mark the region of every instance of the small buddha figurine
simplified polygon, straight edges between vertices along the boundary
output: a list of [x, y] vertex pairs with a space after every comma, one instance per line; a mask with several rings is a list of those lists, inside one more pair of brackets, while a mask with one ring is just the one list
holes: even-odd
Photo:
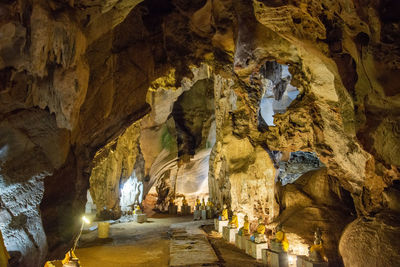
[[213, 209], [214, 205], [211, 199], [212, 198], [208, 198], [207, 205], [207, 209], [209, 209], [209, 210]]
[[309, 259], [314, 262], [318, 262], [327, 261], [327, 258], [324, 249], [323, 245], [322, 234], [319, 228], [318, 227], [314, 234], [314, 243], [309, 249]]
[[141, 214], [142, 213], [141, 208], [139, 204], [137, 204], [134, 211], [135, 214]]
[[278, 248], [280, 245], [280, 249], [284, 251], [285, 252], [287, 252], [289, 247], [289, 243], [286, 237], [286, 235], [283, 231], [282, 229], [282, 225], [280, 224], [279, 224], [276, 229], [277, 231], [275, 235], [274, 243], [278, 245]]
[[195, 207], [196, 205], [196, 210], [199, 210], [201, 205], [201, 203], [199, 197], [197, 196], [196, 201], [196, 203]]
[[237, 213], [238, 212], [234, 211], [231, 219], [229, 223], [229, 227], [232, 229], [237, 229], [238, 227], [238, 220]]
[[221, 221], [225, 221], [228, 220], [228, 211], [226, 203], [225, 205], [224, 203], [223, 208], [220, 218]]
[[244, 223], [242, 227], [239, 230], [239, 234], [240, 236], [249, 235], [250, 233], [249, 225], [250, 227], [249, 219], [247, 215], [245, 215], [244, 219]]
[[254, 242], [257, 243], [263, 243], [267, 242], [267, 240], [265, 234], [266, 228], [264, 224], [264, 221], [262, 217], [261, 216], [258, 220], [258, 225], [255, 232], [253, 234], [250, 239]]
[[206, 204], [204, 198], [202, 198], [201, 206], [201, 210], [205, 210], [206, 208]]
[[188, 206], [188, 203], [185, 197], [186, 196], [183, 196], [182, 205], [184, 206]]

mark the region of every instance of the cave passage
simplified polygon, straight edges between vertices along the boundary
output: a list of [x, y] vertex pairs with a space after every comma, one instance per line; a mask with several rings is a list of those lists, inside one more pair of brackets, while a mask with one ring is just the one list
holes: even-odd
[[149, 0], [7, 0], [0, 3], [0, 267], [117, 266], [301, 266], [392, 267], [400, 264], [400, 0], [363, 1], [281, 0]]
[[273, 119], [274, 114], [279, 113], [285, 113], [287, 109], [291, 103], [299, 94], [299, 90], [290, 84], [292, 77], [289, 71], [289, 65], [282, 65], [276, 62], [272, 61], [267, 61], [261, 68], [260, 70], [263, 95], [260, 102], [260, 113], [263, 119], [268, 126], [275, 126]]

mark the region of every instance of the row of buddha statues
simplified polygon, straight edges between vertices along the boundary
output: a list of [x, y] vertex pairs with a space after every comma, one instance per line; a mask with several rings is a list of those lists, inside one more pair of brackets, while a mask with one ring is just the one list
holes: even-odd
[[[249, 217], [245, 214], [243, 225], [239, 228], [238, 216], [236, 211], [233, 211], [231, 219], [229, 220], [227, 206], [224, 204], [223, 208], [219, 216], [218, 220], [223, 221], [229, 221], [228, 227], [232, 229], [238, 229], [238, 235], [243, 236], [248, 236], [251, 241], [257, 244], [263, 243], [267, 243], [268, 239], [265, 233], [267, 229], [264, 223], [264, 219], [262, 217], [258, 218], [258, 224], [254, 231], [251, 234], [250, 228], [250, 224]], [[321, 230], [318, 227], [314, 234], [314, 244], [309, 247], [309, 259], [314, 262], [319, 262], [328, 261], [324, 250]], [[282, 228], [282, 224], [278, 224], [276, 228], [276, 232], [274, 238], [270, 239], [270, 249], [279, 252], [289, 252], [289, 243], [285, 233]]]
[[[131, 205], [131, 209], [129, 209], [122, 211], [122, 215], [128, 215], [141, 214], [143, 213], [139, 203], [135, 202], [137, 203], [135, 203]], [[105, 210], [105, 207], [104, 208]]]
[[[203, 197], [201, 202], [198, 196], [197, 197], [195, 201], [195, 208], [196, 210], [200, 210], [213, 209], [214, 207], [214, 205], [211, 199], [212, 198], [208, 198], [207, 203], [206, 203], [204, 198]], [[188, 206], [188, 201], [187, 201], [185, 196], [182, 196], [182, 206]], [[169, 200], [169, 206], [175, 206], [175, 198], [171, 197]]]

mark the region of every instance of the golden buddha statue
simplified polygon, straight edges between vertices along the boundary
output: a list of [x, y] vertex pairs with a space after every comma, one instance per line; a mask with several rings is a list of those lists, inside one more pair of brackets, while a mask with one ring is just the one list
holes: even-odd
[[202, 198], [201, 207], [202, 210], [205, 210], [206, 208], [206, 204], [204, 198]]
[[182, 204], [184, 206], [188, 206], [188, 203], [185, 197], [183, 197]]
[[228, 219], [228, 212], [227, 205], [225, 204], [223, 205], [223, 209], [222, 211], [220, 220], [223, 221], [229, 220]]
[[282, 229], [282, 225], [278, 225], [276, 229], [277, 231], [275, 235], [275, 237], [274, 242], [278, 245], [280, 245], [281, 249], [285, 252], [287, 252], [289, 247], [289, 243], [286, 237], [286, 235], [283, 231]]
[[137, 204], [135, 207], [134, 214], [141, 214], [142, 212], [140, 207], [141, 206]]
[[197, 195], [196, 201], [196, 205], [195, 203], [196, 209], [197, 210], [199, 210], [201, 205], [201, 203], [199, 198]]
[[267, 242], [267, 240], [265, 234], [266, 228], [264, 224], [264, 221], [262, 217], [261, 216], [258, 220], [258, 225], [255, 232], [253, 234], [251, 238], [250, 237], [251, 241], [252, 241], [256, 243], [263, 243]]
[[250, 233], [249, 225], [250, 227], [249, 219], [247, 215], [245, 215], [244, 219], [244, 223], [242, 227], [239, 230], [239, 235], [243, 236], [244, 235], [249, 235]]
[[208, 198], [207, 204], [207, 208], [210, 209], [212, 209], [214, 206], [213, 202], [212, 202], [211, 198]]
[[238, 220], [237, 213], [238, 212], [234, 211], [231, 219], [229, 223], [229, 227], [235, 229], [239, 228], [238, 227]]
[[311, 261], [318, 262], [327, 261], [327, 258], [324, 250], [322, 237], [321, 239], [322, 234], [319, 228], [318, 227], [314, 234], [314, 243], [309, 249], [309, 258]]

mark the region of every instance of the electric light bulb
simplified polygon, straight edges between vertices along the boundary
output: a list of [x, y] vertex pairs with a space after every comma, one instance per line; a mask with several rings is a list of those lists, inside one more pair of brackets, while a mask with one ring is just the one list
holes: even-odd
[[82, 220], [83, 222], [87, 224], [90, 224], [90, 220], [84, 216], [83, 215]]
[[289, 266], [294, 266], [296, 262], [296, 256], [294, 255], [288, 255], [288, 260]]

